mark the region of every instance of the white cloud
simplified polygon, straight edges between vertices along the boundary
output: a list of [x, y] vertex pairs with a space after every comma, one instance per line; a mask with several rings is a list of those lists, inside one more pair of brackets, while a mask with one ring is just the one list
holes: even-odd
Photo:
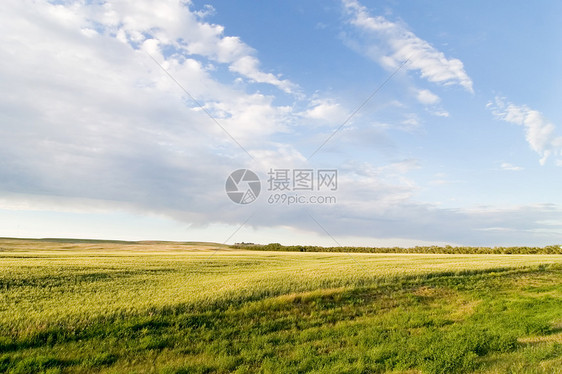
[[216, 10], [213, 6], [209, 4], [205, 4], [202, 10], [192, 12], [196, 15], [201, 19], [210, 16], [215, 15], [216, 11]]
[[255, 161], [251, 164], [253, 169], [259, 171], [266, 172], [270, 169], [283, 168], [289, 169], [302, 167], [306, 166], [306, 159], [300, 152], [290, 145], [281, 143], [273, 143], [269, 149], [255, 149], [251, 151]]
[[101, 32], [112, 35], [116, 35], [119, 40], [136, 45], [150, 39], [157, 39], [166, 47], [173, 49], [175, 54], [184, 55], [200, 55], [220, 63], [228, 64], [231, 71], [240, 74], [254, 82], [270, 84], [276, 86], [289, 94], [298, 90], [298, 86], [287, 80], [281, 79], [272, 74], [261, 71], [259, 60], [254, 56], [256, 51], [235, 36], [224, 36], [224, 26], [204, 22], [203, 19], [214, 13], [213, 6], [205, 6], [203, 10], [193, 11], [188, 7], [192, 6], [191, 1], [169, 0], [165, 1], [151, 0], [143, 0], [132, 2], [109, 1], [99, 5], [91, 4], [82, 8], [82, 12], [86, 13], [87, 19], [102, 29]]
[[298, 87], [294, 84], [287, 80], [282, 80], [270, 73], [265, 73], [259, 70], [259, 62], [254, 56], [245, 56], [240, 58], [239, 58], [230, 65], [230, 70], [241, 74], [256, 82], [270, 84], [278, 87], [288, 93], [294, 93]]
[[321, 99], [317, 98], [310, 101], [308, 109], [301, 113], [301, 116], [306, 119], [316, 120], [333, 125], [340, 125], [349, 115], [339, 103], [332, 99]]
[[523, 168], [518, 166], [516, 166], [506, 162], [502, 162], [500, 166], [502, 170], [515, 171], [519, 171], [523, 170]]
[[[252, 161], [144, 52], [149, 52], [179, 82], [250, 152], [270, 152], [273, 160], [292, 156], [290, 146], [279, 147], [268, 138], [273, 134], [286, 131], [290, 108], [274, 104], [274, 97], [251, 91], [252, 87], [230, 86], [232, 76], [222, 81], [215, 77], [208, 60], [230, 67], [238, 61], [253, 54], [253, 50], [237, 39], [225, 37], [220, 26], [199, 22], [188, 7], [178, 1], [156, 2], [72, 2], [57, 5], [42, 1], [7, 0], [0, 3], [0, 22], [4, 30], [0, 35], [0, 191], [4, 197], [17, 191], [20, 200], [27, 194], [32, 205], [37, 205], [33, 196], [57, 196], [52, 205], [62, 206], [65, 198], [74, 206], [77, 198], [86, 202], [82, 206], [102, 204], [145, 213], [156, 212], [185, 221], [235, 221], [236, 212], [221, 213], [228, 210], [229, 202], [224, 196], [224, 179], [233, 169], [250, 165]], [[201, 39], [211, 47], [205, 56], [188, 54], [187, 47], [196, 44]], [[270, 79], [264, 76], [248, 77], [258, 71], [255, 58], [243, 76], [256, 81]], [[283, 89], [288, 81], [269, 82]]]
[[432, 92], [430, 90], [424, 89], [420, 89], [416, 91], [416, 96], [419, 102], [423, 104], [428, 105], [436, 104], [440, 102], [440, 98]]
[[421, 77], [431, 82], [447, 85], [458, 84], [470, 92], [473, 92], [473, 82], [464, 69], [464, 65], [459, 59], [447, 57], [428, 42], [420, 38], [401, 24], [393, 22], [382, 16], [371, 16], [366, 7], [362, 5], [356, 0], [342, 0], [350, 23], [369, 37], [375, 39], [368, 39], [360, 43], [356, 40], [352, 42], [364, 53], [384, 66], [393, 69], [408, 59], [405, 69], [419, 71]]
[[558, 157], [562, 156], [562, 136], [556, 134], [556, 126], [550, 122], [538, 111], [532, 109], [525, 105], [516, 105], [510, 102], [506, 102], [504, 98], [496, 97], [494, 102], [489, 102], [487, 106], [497, 118], [504, 121], [525, 127], [525, 137], [531, 148], [531, 149], [541, 156], [540, 163], [543, 166], [550, 156]]
[[408, 113], [404, 114], [405, 119], [401, 121], [399, 125], [394, 127], [410, 132], [420, 127], [421, 125], [420, 120], [417, 114], [413, 113]]
[[444, 117], [446, 118], [450, 116], [449, 112], [445, 110], [441, 109], [437, 110], [430, 111], [431, 114], [440, 117]]
[[441, 98], [428, 89], [424, 89], [412, 88], [417, 100], [422, 104], [426, 106], [426, 111], [434, 116], [446, 118], [450, 116], [449, 112], [444, 109], [438, 104], [441, 102]]

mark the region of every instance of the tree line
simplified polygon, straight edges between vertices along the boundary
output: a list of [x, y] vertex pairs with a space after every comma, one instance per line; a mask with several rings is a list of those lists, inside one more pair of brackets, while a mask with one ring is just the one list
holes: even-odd
[[562, 254], [562, 245], [551, 245], [543, 247], [518, 246], [514, 247], [486, 247], [464, 246], [426, 246], [404, 247], [358, 247], [346, 246], [330, 247], [312, 246], [294, 245], [286, 246], [279, 243], [272, 243], [264, 245], [251, 243], [237, 243], [230, 248], [267, 251], [311, 252], [335, 252], [358, 253], [408, 253], [431, 254]]

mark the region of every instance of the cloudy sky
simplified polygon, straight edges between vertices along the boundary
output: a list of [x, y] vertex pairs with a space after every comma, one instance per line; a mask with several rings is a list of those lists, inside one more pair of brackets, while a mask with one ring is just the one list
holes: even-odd
[[[335, 245], [414, 245], [427, 243], [474, 245], [542, 245], [562, 243], [562, 35], [560, 2], [421, 1], [315, 0], [266, 1], [132, 0], [1, 0], [0, 13], [0, 236], [183, 240]], [[283, 170], [313, 170], [337, 170], [337, 190], [324, 191], [273, 190], [271, 186]], [[261, 179], [261, 194], [251, 204], [236, 204], [225, 194], [225, 183], [232, 170], [251, 168]], [[271, 198], [282, 193], [286, 196], [335, 197], [331, 203], [273, 204]]]

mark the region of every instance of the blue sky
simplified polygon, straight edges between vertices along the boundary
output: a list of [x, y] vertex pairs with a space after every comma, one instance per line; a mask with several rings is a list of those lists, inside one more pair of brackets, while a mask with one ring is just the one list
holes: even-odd
[[[77, 1], [7, 0], [0, 4], [0, 163], [0, 236], [183, 240], [335, 245], [548, 245], [562, 242], [562, 110], [562, 49], [562, 4], [555, 2], [473, 2], [417, 1], [213, 1]], [[338, 190], [329, 192], [338, 202], [330, 204], [269, 204], [267, 182], [269, 169], [338, 170]], [[255, 171], [263, 182], [260, 196], [252, 204], [238, 205], [230, 201], [223, 188], [230, 172], [245, 168]]]

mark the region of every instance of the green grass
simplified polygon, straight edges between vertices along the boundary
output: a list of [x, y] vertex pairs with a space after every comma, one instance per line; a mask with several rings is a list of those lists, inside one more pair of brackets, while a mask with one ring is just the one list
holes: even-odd
[[0, 372], [19, 373], [159, 372], [164, 373], [367, 373], [394, 372], [455, 373], [470, 372], [557, 373], [562, 365], [562, 255], [478, 255], [263, 252], [227, 249], [223, 246], [201, 243], [128, 243], [88, 241], [23, 241], [0, 239]]

